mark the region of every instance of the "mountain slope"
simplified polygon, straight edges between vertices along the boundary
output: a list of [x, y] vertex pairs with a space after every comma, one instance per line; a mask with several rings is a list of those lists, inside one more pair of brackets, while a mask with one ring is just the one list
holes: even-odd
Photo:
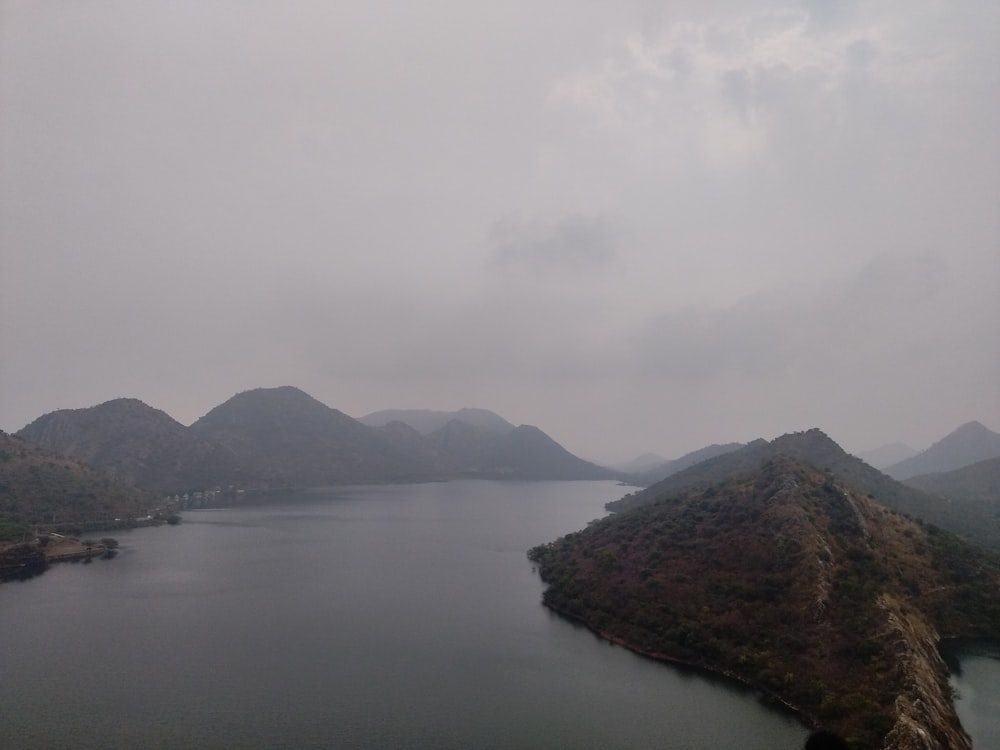
[[151, 499], [146, 493], [118, 482], [98, 471], [69, 458], [44, 449], [29, 441], [0, 432], [0, 519], [33, 524], [41, 523], [68, 526], [145, 515]]
[[83, 409], [61, 410], [43, 415], [16, 434], [42, 447], [104, 471], [117, 480], [161, 493], [169, 493], [210, 486], [233, 474], [236, 467], [235, 456], [217, 444], [203, 439], [166, 414], [136, 399], [121, 398]]
[[921, 453], [887, 467], [884, 472], [899, 480], [926, 474], [950, 471], [981, 461], [1000, 456], [1000, 434], [990, 430], [980, 423], [973, 421], [963, 425], [937, 442]]
[[400, 443], [401, 433], [386, 433], [362, 424], [343, 413], [327, 406], [297, 388], [285, 386], [276, 388], [262, 388], [240, 393], [213, 409], [190, 427], [193, 432], [230, 450], [238, 459], [238, 476], [241, 480], [258, 482], [273, 486], [374, 481], [399, 481], [432, 477], [434, 467], [427, 465], [416, 449], [411, 450]]
[[990, 549], [1000, 550], [1000, 458], [994, 458], [948, 472], [918, 476], [907, 479], [904, 484], [934, 498], [937, 524]]
[[954, 500], [963, 501], [978, 501], [1000, 503], [1000, 456], [969, 465], [952, 471], [918, 476], [906, 479], [903, 484]]
[[609, 479], [615, 476], [613, 472], [572, 455], [550, 437], [535, 426], [521, 425], [500, 438], [492, 458], [499, 475], [513, 478], [535, 480]]
[[465, 477], [501, 479], [542, 480], [610, 479], [616, 476], [613, 472], [574, 456], [538, 428], [524, 425], [503, 433], [475, 426], [456, 418], [428, 436], [444, 459], [449, 461], [453, 474]]
[[619, 511], [651, 503], [682, 491], [752, 474], [768, 461], [780, 456], [789, 456], [822, 470], [827, 470], [837, 479], [861, 490], [877, 501], [897, 511], [923, 519], [961, 536], [985, 548], [1000, 551], [1000, 529], [995, 524], [984, 525], [976, 521], [970, 522], [969, 507], [959, 502], [948, 502], [915, 488], [904, 485], [843, 451], [835, 442], [818, 429], [784, 435], [771, 441], [756, 440], [740, 450], [710, 459], [671, 476], [647, 488], [607, 504], [608, 510]]
[[53, 412], [37, 419], [18, 433], [30, 441], [105, 471], [108, 475], [161, 494], [173, 494], [216, 487], [267, 488], [359, 482], [404, 482], [466, 477], [525, 479], [607, 479], [617, 475], [572, 455], [535, 427], [514, 427], [487, 410], [465, 409], [455, 412], [412, 412], [436, 420], [450, 413], [464, 418], [452, 419], [427, 436], [415, 427], [397, 420], [372, 428], [290, 386], [245, 391], [216, 407], [188, 428], [162, 412], [134, 399], [119, 399], [89, 408]]
[[609, 467], [621, 472], [631, 474], [641, 474], [652, 471], [658, 471], [661, 467], [665, 467], [671, 463], [671, 459], [667, 459], [660, 455], [651, 453], [644, 453], [626, 462], [615, 464]]
[[715, 457], [736, 451], [744, 447], [742, 443], [729, 443], [727, 444], [713, 444], [688, 453], [676, 459], [665, 462], [657, 466], [651, 467], [637, 475], [637, 480], [643, 483], [651, 484], [678, 473], [690, 467]]
[[423, 435], [428, 435], [445, 427], [449, 422], [457, 420], [475, 427], [502, 434], [513, 430], [514, 426], [492, 411], [474, 408], [465, 408], [455, 411], [441, 411], [414, 409], [394, 409], [377, 411], [359, 418], [358, 421], [370, 426], [380, 427], [396, 420], [407, 424]]
[[915, 523], [870, 500], [865, 491], [840, 483], [825, 472], [789, 457], [777, 457], [742, 478], [686, 492], [609, 517], [530, 553], [547, 585], [544, 604], [617, 642], [652, 657], [697, 665], [755, 685], [797, 709], [811, 725], [823, 724], [853, 738], [858, 748], [895, 748], [924, 747], [970, 748], [950, 704], [947, 671], [934, 645], [941, 636], [1000, 636], [1000, 559], [977, 550], [948, 534]]

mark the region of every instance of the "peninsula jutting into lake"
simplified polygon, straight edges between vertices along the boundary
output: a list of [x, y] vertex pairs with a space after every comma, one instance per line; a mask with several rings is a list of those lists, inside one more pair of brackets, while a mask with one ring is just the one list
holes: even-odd
[[799, 712], [810, 724], [835, 727], [858, 748], [921, 748], [929, 737], [933, 747], [972, 747], [954, 711], [946, 666], [936, 648], [942, 637], [1000, 635], [1000, 560], [943, 531], [898, 515], [825, 472], [793, 459], [779, 456], [753, 474], [717, 485], [665, 495], [530, 551], [548, 585], [543, 600], [552, 609], [582, 623], [607, 638], [654, 658], [703, 667], [757, 687]]

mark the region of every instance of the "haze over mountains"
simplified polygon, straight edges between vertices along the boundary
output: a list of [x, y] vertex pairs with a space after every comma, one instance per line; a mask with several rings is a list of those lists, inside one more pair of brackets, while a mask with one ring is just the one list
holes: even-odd
[[961, 426], [922, 452], [886, 467], [885, 472], [896, 479], [903, 480], [920, 475], [950, 471], [984, 460], [1000, 456], [1000, 434], [994, 432], [976, 420]]
[[89, 408], [57, 411], [42, 416], [18, 432], [19, 437], [103, 470], [124, 481], [163, 494], [215, 486], [274, 487], [377, 481], [417, 481], [461, 476], [520, 479], [596, 479], [614, 476], [611, 471], [574, 457], [536, 427], [512, 425], [486, 410], [465, 410], [451, 414], [411, 411], [395, 412], [379, 426], [371, 426], [327, 406], [293, 386], [247, 391], [236, 395], [186, 428], [163, 412], [134, 399], [119, 399]]
[[[811, 722], [831, 723], [858, 739], [857, 747], [908, 747], [909, 739], [925, 731], [943, 746], [969, 747], [949, 702], [946, 672], [932, 645], [943, 635], [995, 635], [1000, 624], [996, 585], [1000, 561], [969, 544], [1000, 551], [1000, 456], [900, 482], [848, 453], [818, 428], [766, 440], [706, 446], [672, 461], [650, 462], [645, 476], [659, 480], [608, 505], [614, 516], [533, 553], [550, 585], [546, 603], [631, 648], [662, 658], [678, 659], [737, 676], [791, 703]], [[187, 427], [136, 399], [118, 399], [86, 409], [56, 411], [40, 417], [0, 445], [0, 514], [23, 522], [43, 511], [73, 521], [47, 499], [53, 486], [73, 504], [80, 522], [132, 512], [154, 493], [174, 493], [223, 485], [244, 488], [287, 488], [339, 483], [408, 482], [464, 477], [499, 479], [608, 479], [614, 473], [573, 456], [535, 426], [515, 426], [488, 410], [386, 410], [355, 419], [290, 386], [240, 392]], [[996, 433], [971, 422], [906, 461], [910, 467], [960, 465], [994, 449]]]
[[902, 442], [894, 442], [874, 449], [858, 453], [858, 457], [875, 468], [882, 470], [887, 467], [917, 455], [919, 451]]
[[358, 422], [375, 427], [381, 427], [395, 421], [403, 422], [424, 435], [428, 435], [443, 428], [452, 421], [458, 421], [471, 426], [499, 433], [506, 433], [514, 430], [516, 426], [489, 410], [473, 408], [463, 408], [455, 411], [426, 410], [418, 409], [396, 409], [380, 410], [358, 418]]
[[[33, 421], [16, 434], [48, 450], [103, 471], [108, 478], [160, 495], [182, 493], [217, 487], [246, 488], [288, 488], [346, 483], [427, 481], [461, 477], [533, 480], [624, 478], [650, 487], [608, 505], [616, 510], [634, 507], [682, 490], [748, 474], [779, 455], [792, 456], [860, 488], [891, 508], [925, 519], [985, 546], [1000, 548], [1000, 495], [995, 482], [995, 463], [939, 477], [912, 477], [906, 486], [848, 453], [818, 429], [772, 439], [710, 445], [669, 461], [651, 455], [638, 462], [645, 470], [630, 475], [601, 467], [572, 455], [538, 428], [527, 425], [516, 426], [485, 408], [450, 411], [399, 409], [377, 411], [356, 420], [292, 386], [247, 390], [222, 403], [187, 428], [162, 411], [135, 399], [116, 399], [90, 408], [54, 411]], [[977, 462], [981, 456], [1000, 457], [1000, 436], [976, 422], [966, 424], [922, 452], [890, 468], [901, 476], [926, 467], [959, 467]]]

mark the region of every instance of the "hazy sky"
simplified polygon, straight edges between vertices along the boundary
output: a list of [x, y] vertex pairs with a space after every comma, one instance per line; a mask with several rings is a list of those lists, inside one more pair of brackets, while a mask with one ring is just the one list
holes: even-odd
[[188, 424], [241, 389], [292, 384], [354, 417], [382, 408], [490, 408], [514, 423], [535, 423], [575, 453], [610, 462], [652, 450], [670, 458], [712, 442], [743, 441], [818, 426], [855, 453], [900, 439], [920, 449], [971, 418], [1000, 430], [1000, 3], [927, 0], [764, 2], [619, 0], [360, 2], [275, 0], [0, 0], [0, 428], [13, 432], [43, 413], [132, 395]]

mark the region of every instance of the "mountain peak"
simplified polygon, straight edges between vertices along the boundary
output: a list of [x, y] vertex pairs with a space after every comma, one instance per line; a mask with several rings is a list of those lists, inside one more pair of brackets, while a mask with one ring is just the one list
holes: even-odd
[[[986, 604], [1000, 595], [1000, 562], [953, 537], [892, 512], [870, 499], [868, 491], [785, 454], [770, 456], [742, 477], [679, 491], [666, 500], [609, 516], [530, 553], [548, 586], [543, 603], [615, 642], [652, 657], [695, 665], [741, 679], [797, 708], [810, 725], [821, 723], [854, 739], [858, 747], [917, 747], [908, 740], [922, 736], [921, 746], [969, 748], [948, 698], [947, 672], [935, 647], [940, 636], [994, 634], [1000, 626], [1000, 612]], [[797, 442], [816, 441], [820, 434], [799, 432]], [[956, 592], [957, 575], [969, 589]], [[971, 579], [962, 569], [983, 571]]]
[[456, 411], [446, 411], [422, 409], [388, 409], [370, 413], [357, 420], [367, 425], [378, 427], [393, 421], [400, 421], [408, 424], [422, 434], [429, 435], [445, 427], [450, 422], [456, 420], [466, 424], [500, 434], [514, 430], [514, 425], [488, 409], [464, 407]]
[[981, 461], [1000, 456], [1000, 434], [992, 431], [977, 421], [969, 421], [953, 431], [921, 453], [887, 467], [885, 472], [896, 479], [902, 480], [921, 475], [950, 471]]

